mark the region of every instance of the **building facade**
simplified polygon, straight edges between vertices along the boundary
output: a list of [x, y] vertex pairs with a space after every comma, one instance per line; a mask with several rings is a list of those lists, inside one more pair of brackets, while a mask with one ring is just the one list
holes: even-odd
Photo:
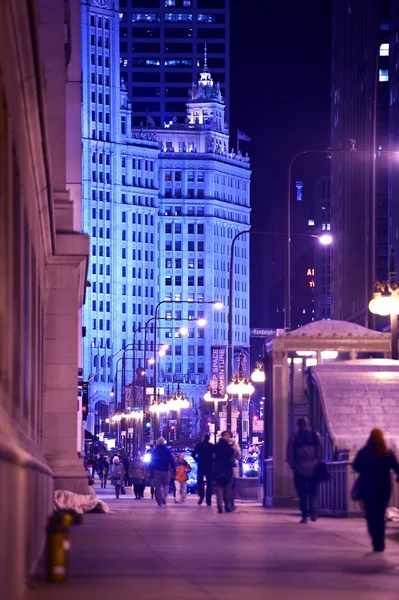
[[[315, 297], [315, 320], [327, 320], [331, 318], [331, 257], [332, 249], [331, 245], [322, 245], [317, 248], [315, 255], [314, 291]], [[331, 189], [329, 176], [322, 176], [316, 182], [314, 188], [314, 204], [315, 222], [321, 234], [327, 233], [331, 233]]]
[[[371, 0], [365, 3], [360, 0], [342, 1], [333, 1], [332, 64], [331, 148], [340, 151], [331, 153], [331, 195], [332, 229], [335, 235], [331, 267], [332, 278], [331, 297], [332, 318], [351, 321], [365, 325], [369, 323], [368, 303], [372, 292], [375, 277], [387, 278], [387, 162], [385, 153], [387, 136], [388, 58], [379, 45], [389, 27], [389, 2], [385, 0]], [[372, 170], [373, 151], [372, 147], [373, 111], [372, 102], [375, 84], [377, 88], [377, 147], [383, 151], [377, 157], [377, 171], [374, 200], [373, 193]]]
[[[0, 318], [2, 326], [2, 339], [0, 357], [0, 478], [3, 483], [0, 489], [0, 597], [15, 600], [24, 597], [26, 586], [44, 548], [46, 520], [53, 509], [52, 489], [67, 489], [82, 493], [87, 493], [87, 474], [77, 454], [79, 448], [77, 398], [80, 338], [80, 310], [84, 297], [89, 240], [81, 232], [80, 183], [81, 179], [80, 82], [80, 1], [49, 0], [21, 3], [6, 0], [1, 3], [0, 38], [0, 290]], [[19, 557], [10, 563], [6, 556]]]
[[184, 122], [186, 115], [186, 106], [187, 88], [197, 80], [198, 70], [201, 66], [206, 46], [208, 57], [208, 65], [221, 87], [228, 113], [230, 88], [229, 78], [230, 62], [229, 55], [230, 33], [230, 0], [138, 0], [134, 2], [127, 0], [119, 0], [121, 76], [126, 84], [129, 96], [132, 101], [134, 126], [139, 126], [142, 121], [145, 125], [147, 116], [154, 120], [156, 125], [162, 127], [176, 117], [179, 122]]
[[[186, 87], [186, 109], [184, 123], [179, 123], [176, 116], [166, 127], [155, 127], [155, 120], [134, 128], [134, 115], [125, 78], [119, 74], [119, 10], [115, 4], [82, 0], [83, 138], [83, 228], [91, 237], [90, 285], [84, 310], [84, 378], [91, 381], [89, 393], [89, 428], [94, 431], [96, 413], [106, 416], [109, 403], [116, 391], [118, 404], [123, 403], [123, 384], [130, 385], [146, 369], [146, 405], [150, 402], [153, 387], [176, 392], [177, 383], [189, 397], [194, 417], [209, 383], [212, 345], [227, 345], [227, 311], [216, 312], [213, 302], [218, 300], [228, 306], [230, 246], [235, 233], [249, 227], [250, 205], [250, 158], [231, 152], [221, 85], [213, 82], [205, 56], [198, 82]], [[234, 345], [249, 346], [249, 240], [244, 236], [237, 242], [234, 269]], [[156, 383], [153, 368], [147, 361], [149, 355], [156, 360]], [[159, 348], [167, 344], [166, 357], [157, 356]], [[154, 340], [155, 310], [158, 335]], [[143, 400], [135, 386], [136, 400]], [[197, 322], [205, 318], [206, 326]]]

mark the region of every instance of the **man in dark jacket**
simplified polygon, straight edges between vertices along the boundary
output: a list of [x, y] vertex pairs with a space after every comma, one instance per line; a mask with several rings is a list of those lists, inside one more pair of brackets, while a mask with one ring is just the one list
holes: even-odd
[[212, 489], [213, 461], [214, 455], [214, 445], [210, 442], [210, 438], [209, 434], [204, 434], [203, 441], [197, 444], [191, 455], [198, 464], [197, 485], [198, 496], [199, 496], [198, 504], [201, 505], [204, 499], [205, 492], [204, 483], [204, 477], [206, 480], [206, 504], [211, 507]]
[[154, 473], [155, 498], [159, 506], [165, 505], [167, 496], [169, 491], [170, 475], [170, 470], [175, 474], [176, 470], [172, 455], [166, 445], [166, 441], [163, 437], [159, 437], [156, 443], [156, 446], [152, 453], [151, 467]]
[[293, 472], [294, 478], [294, 483], [298, 494], [301, 513], [302, 516], [301, 523], [307, 523], [308, 513], [314, 522], [317, 517], [317, 481], [315, 471], [316, 467], [322, 456], [322, 447], [319, 434], [314, 431], [309, 427], [307, 419], [303, 417], [297, 420], [298, 431], [289, 439], [287, 447], [287, 461]]
[[223, 513], [223, 502], [226, 512], [232, 512], [232, 494], [233, 478], [234, 454], [234, 449], [230, 443], [231, 437], [230, 432], [226, 431], [221, 434], [221, 437], [215, 447], [214, 477], [216, 484], [216, 491], [218, 512]]

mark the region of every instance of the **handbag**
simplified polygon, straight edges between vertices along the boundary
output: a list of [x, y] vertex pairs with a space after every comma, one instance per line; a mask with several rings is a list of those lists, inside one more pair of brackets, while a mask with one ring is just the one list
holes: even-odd
[[361, 488], [360, 483], [360, 476], [358, 476], [353, 485], [350, 493], [350, 497], [352, 501], [358, 502], [362, 500]]
[[329, 480], [330, 476], [326, 463], [323, 461], [321, 461], [316, 464], [314, 471], [314, 476], [318, 484], [319, 483]]

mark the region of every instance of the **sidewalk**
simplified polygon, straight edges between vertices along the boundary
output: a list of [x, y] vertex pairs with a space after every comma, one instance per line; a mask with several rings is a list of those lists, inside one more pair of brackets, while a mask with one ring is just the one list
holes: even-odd
[[217, 514], [216, 507], [198, 506], [195, 497], [189, 497], [185, 505], [175, 505], [171, 496], [167, 507], [159, 507], [148, 498], [136, 501], [130, 493], [117, 500], [112, 499], [112, 490], [99, 490], [97, 495], [109, 503], [112, 513], [83, 515], [83, 525], [72, 527], [70, 539], [72, 544], [68, 582], [62, 585], [46, 584], [39, 580], [36, 588], [27, 593], [26, 600], [79, 600], [89, 598], [104, 600], [122, 595], [128, 600], [217, 600], [248, 600], [254, 598], [275, 600], [329, 600], [336, 597], [342, 600], [398, 600], [399, 593], [399, 524], [388, 524], [387, 551], [382, 555], [371, 553], [365, 523], [362, 519], [341, 520], [320, 519], [315, 523], [300, 526], [298, 513], [283, 510], [265, 509], [254, 503], [237, 503], [237, 510], [230, 514]]

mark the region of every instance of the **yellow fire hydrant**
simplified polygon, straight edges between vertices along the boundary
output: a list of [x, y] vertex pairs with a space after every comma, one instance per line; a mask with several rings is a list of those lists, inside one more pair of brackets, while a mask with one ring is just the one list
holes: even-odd
[[62, 583], [66, 581], [68, 568], [68, 556], [70, 548], [70, 543], [68, 537], [68, 531], [73, 522], [72, 514], [59, 512], [54, 514], [49, 518], [46, 530], [47, 536], [47, 545], [46, 560], [47, 566], [46, 575], [47, 581], [57, 583]]

